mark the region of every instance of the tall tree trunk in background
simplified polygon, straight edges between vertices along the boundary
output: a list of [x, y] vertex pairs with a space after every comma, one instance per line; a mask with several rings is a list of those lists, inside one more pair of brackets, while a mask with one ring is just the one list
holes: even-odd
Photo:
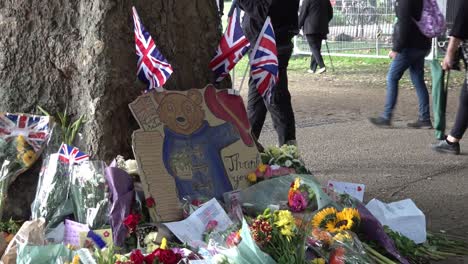
[[[130, 140], [133, 130], [138, 129], [127, 105], [136, 98], [146, 86], [136, 79], [136, 60], [131, 10], [132, 4], [137, 8], [142, 22], [153, 37], [157, 46], [174, 68], [174, 72], [165, 87], [169, 89], [183, 90], [204, 87], [212, 78], [208, 65], [220, 37], [219, 21], [215, 0], [66, 0], [1, 0], [0, 8], [0, 111], [38, 113], [36, 106], [41, 106], [53, 113], [61, 111], [67, 106], [70, 112], [77, 116], [85, 113], [87, 121], [82, 130], [84, 137], [81, 147], [93, 157], [109, 161], [119, 154], [131, 156]], [[25, 186], [35, 185], [38, 177], [30, 172], [20, 176], [11, 188], [9, 197], [16, 202], [9, 202], [11, 214], [6, 213], [5, 218], [11, 215], [26, 218], [35, 189], [25, 190]]]

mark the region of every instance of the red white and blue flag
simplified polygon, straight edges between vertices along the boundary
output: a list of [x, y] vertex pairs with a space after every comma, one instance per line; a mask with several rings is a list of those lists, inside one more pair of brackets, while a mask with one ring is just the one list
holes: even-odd
[[229, 16], [228, 25], [225, 32], [218, 45], [215, 57], [210, 62], [209, 66], [215, 74], [216, 82], [222, 81], [229, 73], [229, 71], [233, 69], [236, 64], [247, 52], [249, 48], [250, 44], [248, 40], [245, 36], [241, 27], [240, 20], [240, 10], [237, 6], [234, 11], [230, 17]]
[[11, 114], [8, 113], [4, 114], [0, 114], [0, 137], [7, 141], [11, 138], [16, 137], [19, 135], [23, 135], [26, 141], [34, 150], [36, 153], [45, 144], [50, 135], [49, 124], [50, 120], [49, 117], [41, 116], [34, 116], [22, 114]]
[[173, 71], [172, 67], [156, 47], [156, 46], [150, 34], [143, 26], [134, 6], [133, 9], [133, 14], [135, 38], [136, 54], [138, 55], [137, 72], [137, 77], [148, 85], [147, 91], [155, 89], [162, 92], [162, 87], [171, 75]]
[[89, 156], [86, 154], [82, 152], [80, 152], [78, 148], [70, 146], [66, 144], [62, 143], [62, 144], [59, 151], [59, 160], [65, 163], [73, 164], [78, 163], [89, 160]]
[[268, 16], [250, 56], [251, 76], [255, 84], [260, 95], [268, 102], [270, 101], [273, 90], [273, 88], [278, 80], [278, 62], [275, 36], [270, 18]]

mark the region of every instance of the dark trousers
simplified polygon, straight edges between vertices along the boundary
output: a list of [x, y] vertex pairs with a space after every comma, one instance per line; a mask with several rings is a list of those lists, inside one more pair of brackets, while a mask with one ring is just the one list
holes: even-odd
[[322, 40], [324, 39], [323, 35], [319, 34], [307, 34], [306, 36], [310, 49], [312, 53], [311, 58], [310, 69], [315, 72], [318, 66], [321, 68], [325, 67], [325, 66], [321, 52]]
[[463, 87], [462, 87], [460, 96], [459, 105], [454, 126], [450, 134], [452, 136], [455, 138], [460, 139], [462, 138], [468, 126], [468, 86], [467, 82], [468, 80], [465, 80]]
[[270, 103], [267, 103], [258, 92], [258, 91], [251, 77], [249, 81], [248, 104], [247, 109], [248, 113], [248, 117], [252, 127], [252, 134], [258, 139], [260, 136], [265, 120], [267, 111], [269, 111], [271, 116], [274, 128], [278, 135], [278, 142], [281, 147], [289, 141], [296, 139], [295, 122], [294, 114], [291, 103], [291, 96], [288, 87], [287, 67], [293, 50], [293, 45], [291, 41], [290, 42], [283, 45], [277, 44], [279, 71], [279, 79], [274, 88]]

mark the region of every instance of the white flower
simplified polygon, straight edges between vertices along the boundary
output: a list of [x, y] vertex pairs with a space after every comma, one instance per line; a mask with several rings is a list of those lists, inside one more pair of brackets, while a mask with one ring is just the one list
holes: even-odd
[[138, 165], [136, 161], [137, 160], [127, 160], [125, 161], [126, 169], [127, 173], [132, 174], [137, 174], [138, 172]]
[[218, 254], [214, 256], [212, 260], [213, 260], [214, 263], [219, 264], [229, 264], [228, 258], [224, 255], [220, 254]]
[[93, 194], [88, 194], [87, 197], [89, 199], [94, 199], [95, 197], [95, 195]]
[[292, 162], [291, 160], [287, 160], [285, 163], [285, 166], [289, 168], [290, 167], [291, 167], [293, 163]]

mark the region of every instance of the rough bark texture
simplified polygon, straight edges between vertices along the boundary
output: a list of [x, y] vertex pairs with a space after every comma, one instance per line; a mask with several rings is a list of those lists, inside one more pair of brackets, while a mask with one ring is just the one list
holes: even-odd
[[[131, 156], [130, 138], [132, 131], [138, 128], [131, 115], [127, 105], [146, 87], [136, 79], [136, 60], [133, 35], [133, 23], [131, 15], [131, 7], [135, 4], [144, 25], [152, 35], [159, 49], [173, 66], [174, 72], [166, 85], [167, 89], [185, 90], [194, 87], [201, 88], [211, 81], [212, 76], [208, 66], [220, 36], [219, 25], [215, 0], [141, 0], [137, 1], [123, 0], [0, 0], [0, 111], [38, 113], [35, 106], [39, 105], [53, 113], [63, 110], [67, 105], [74, 115], [86, 114], [88, 122], [83, 126], [84, 142], [81, 147], [94, 157], [109, 161], [117, 155]], [[19, 177], [32, 177], [30, 172]]]

